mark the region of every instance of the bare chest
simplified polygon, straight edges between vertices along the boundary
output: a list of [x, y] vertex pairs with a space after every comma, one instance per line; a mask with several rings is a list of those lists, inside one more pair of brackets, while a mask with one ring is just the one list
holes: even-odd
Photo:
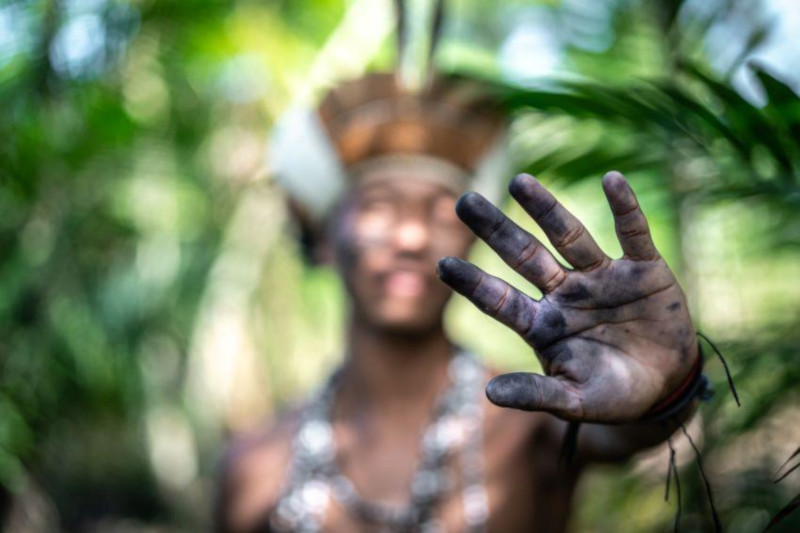
[[[551, 450], [545, 442], [537, 444], [531, 418], [538, 415], [506, 411], [487, 405], [479, 453], [473, 456], [459, 448], [447, 456], [439, 481], [448, 485], [436, 502], [426, 523], [434, 531], [460, 532], [475, 531], [564, 531], [575, 481], [558, 469], [555, 450]], [[397, 433], [360, 440], [341, 431], [340, 467], [360, 499], [379, 502], [399, 508], [407, 504], [412, 496], [411, 488], [419, 473], [418, 435]], [[353, 511], [352, 505], [329, 488], [319, 495], [318, 523], [322, 531], [398, 531], [398, 529], [365, 520]], [[480, 476], [472, 475], [476, 469]]]

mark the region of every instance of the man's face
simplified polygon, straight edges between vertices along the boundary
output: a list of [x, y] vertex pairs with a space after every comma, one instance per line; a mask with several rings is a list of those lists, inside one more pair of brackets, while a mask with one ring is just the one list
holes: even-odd
[[426, 333], [439, 325], [451, 290], [436, 278], [435, 263], [445, 255], [464, 257], [473, 241], [472, 235], [456, 216], [454, 209], [457, 198], [455, 193], [439, 185], [394, 170], [375, 171], [361, 180], [341, 212], [334, 230], [337, 261], [357, 317], [384, 331], [410, 335]]

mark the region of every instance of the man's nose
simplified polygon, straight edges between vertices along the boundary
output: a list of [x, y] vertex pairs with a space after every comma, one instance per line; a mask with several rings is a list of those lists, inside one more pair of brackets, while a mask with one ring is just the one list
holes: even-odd
[[398, 222], [398, 226], [395, 229], [395, 245], [398, 251], [413, 252], [419, 252], [423, 251], [429, 246], [430, 234], [430, 230], [424, 221], [415, 217], [413, 218], [407, 218]]

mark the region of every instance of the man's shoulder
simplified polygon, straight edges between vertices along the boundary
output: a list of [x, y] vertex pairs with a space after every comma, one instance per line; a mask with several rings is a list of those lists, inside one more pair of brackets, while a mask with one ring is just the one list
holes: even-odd
[[227, 450], [221, 464], [221, 491], [218, 511], [221, 520], [225, 525], [221, 530], [230, 531], [247, 530], [267, 513], [280, 497], [291, 460], [293, 438], [302, 417], [302, 408], [295, 408], [278, 417], [275, 421], [255, 430], [247, 432], [234, 438]]
[[272, 456], [289, 446], [302, 416], [302, 408], [295, 408], [280, 415], [275, 419], [264, 425], [253, 430], [247, 431], [234, 437], [228, 448], [225, 459], [225, 467], [227, 468], [260, 458]]
[[257, 478], [260, 484], [265, 481], [265, 477], [259, 474], [268, 474], [267, 479], [274, 479], [276, 473], [282, 473], [288, 465], [292, 452], [291, 448], [294, 435], [302, 418], [302, 408], [295, 408], [282, 414], [272, 421], [259, 428], [241, 434], [233, 438], [223, 459], [222, 467], [227, 481], [246, 481], [250, 478]]

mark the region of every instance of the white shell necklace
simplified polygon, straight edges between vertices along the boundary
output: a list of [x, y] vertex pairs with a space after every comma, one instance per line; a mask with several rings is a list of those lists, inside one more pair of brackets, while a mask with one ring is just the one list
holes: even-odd
[[445, 494], [454, 488], [454, 481], [445, 468], [447, 459], [459, 451], [461, 471], [462, 501], [468, 532], [484, 532], [488, 515], [488, 500], [484, 482], [482, 423], [483, 419], [482, 394], [486, 370], [473, 355], [460, 350], [450, 361], [448, 371], [451, 383], [436, 401], [431, 422], [424, 431], [420, 445], [420, 460], [410, 488], [410, 502], [399, 506], [365, 499], [358, 493], [353, 484], [338, 468], [330, 415], [342, 369], [333, 373], [325, 385], [313, 398], [305, 410], [303, 419], [294, 437], [292, 460], [286, 487], [271, 517], [271, 526], [279, 531], [316, 532], [320, 530], [329, 499], [333, 497], [353, 516], [376, 531], [399, 532], [415, 531], [432, 532], [445, 531], [442, 525], [434, 516], [434, 510]]

